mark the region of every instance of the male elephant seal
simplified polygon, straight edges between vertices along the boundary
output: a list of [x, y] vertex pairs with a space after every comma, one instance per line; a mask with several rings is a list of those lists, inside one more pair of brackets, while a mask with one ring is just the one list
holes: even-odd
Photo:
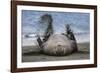
[[48, 40], [48, 42], [47, 40], [44, 44], [43, 42], [43, 51], [45, 54], [57, 56], [61, 56], [71, 54], [73, 52], [77, 51], [77, 46], [76, 41], [72, 40], [71, 40], [64, 35], [58, 34], [54, 34], [50, 36]]

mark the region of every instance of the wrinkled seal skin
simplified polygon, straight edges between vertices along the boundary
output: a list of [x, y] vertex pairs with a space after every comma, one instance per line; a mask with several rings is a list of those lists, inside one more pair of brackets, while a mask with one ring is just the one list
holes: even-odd
[[62, 56], [70, 54], [79, 50], [77, 50], [77, 45], [75, 41], [73, 40], [71, 40], [65, 36], [60, 34], [54, 34], [49, 37], [48, 42], [47, 40], [44, 44], [43, 42], [43, 53], [47, 54], [48, 55], [58, 56]]

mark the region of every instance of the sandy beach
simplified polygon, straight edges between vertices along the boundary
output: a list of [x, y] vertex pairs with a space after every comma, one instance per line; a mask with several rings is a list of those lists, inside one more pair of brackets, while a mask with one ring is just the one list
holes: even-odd
[[51, 61], [56, 61], [60, 60], [58, 61], [65, 60], [80, 60], [89, 59], [90, 58], [89, 55], [89, 43], [85, 42], [87, 43], [79, 43], [78, 46], [78, 52], [68, 55], [64, 56], [52, 56], [46, 55], [40, 52], [42, 50], [40, 49], [36, 46], [26, 46], [22, 47], [22, 62], [38, 62]]

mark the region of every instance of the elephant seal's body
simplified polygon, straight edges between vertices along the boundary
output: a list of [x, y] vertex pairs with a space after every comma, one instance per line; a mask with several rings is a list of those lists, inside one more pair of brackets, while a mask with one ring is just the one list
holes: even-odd
[[44, 44], [43, 42], [43, 51], [45, 54], [59, 56], [66, 55], [71, 53], [75, 51], [77, 51], [77, 46], [75, 41], [73, 40], [71, 40], [64, 35], [58, 34], [54, 34], [50, 36], [48, 40], [48, 42], [47, 40]]

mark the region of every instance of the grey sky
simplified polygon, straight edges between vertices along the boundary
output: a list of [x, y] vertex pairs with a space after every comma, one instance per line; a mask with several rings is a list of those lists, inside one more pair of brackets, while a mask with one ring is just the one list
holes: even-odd
[[50, 12], [46, 11], [41, 11], [27, 10], [22, 10], [22, 27], [23, 29], [22, 30], [23, 34], [34, 33], [36, 33], [39, 29], [40, 24], [37, 22], [39, 21], [41, 16], [45, 14], [50, 14], [51, 15], [53, 19], [53, 25], [55, 34], [56, 33], [61, 33], [65, 32], [65, 25], [67, 24], [71, 24], [71, 27], [73, 31], [76, 35], [79, 34], [77, 35], [82, 34], [88, 34], [89, 35], [90, 30], [89, 26], [90, 28], [90, 14], [88, 13], [84, 13], [70, 12], [52, 12], [48, 11]]

